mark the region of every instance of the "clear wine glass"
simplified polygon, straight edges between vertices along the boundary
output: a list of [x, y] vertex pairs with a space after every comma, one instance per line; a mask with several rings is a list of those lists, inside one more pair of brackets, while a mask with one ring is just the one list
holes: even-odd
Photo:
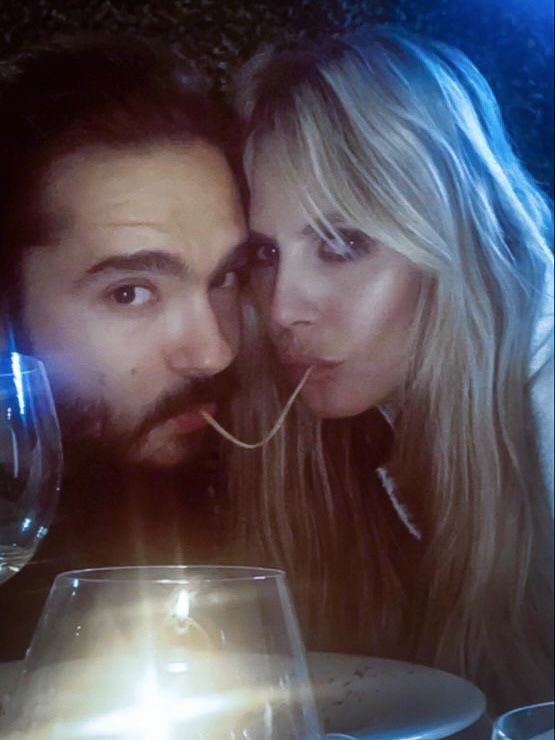
[[543, 703], [517, 708], [500, 716], [495, 723], [491, 740], [554, 740], [555, 735], [554, 702], [545, 702]]
[[43, 365], [38, 359], [15, 352], [0, 354], [0, 584], [19, 571], [32, 557], [38, 545], [47, 532], [58, 502], [62, 465], [62, 451], [60, 431], [49, 383]]
[[277, 570], [223, 566], [163, 566], [88, 570], [63, 573], [56, 578], [24, 664], [24, 671], [8, 713], [3, 737], [27, 737], [30, 730], [38, 737], [77, 740], [81, 738], [109, 738], [113, 740], [263, 740], [314, 740], [322, 737], [306, 667], [304, 650], [283, 573]]

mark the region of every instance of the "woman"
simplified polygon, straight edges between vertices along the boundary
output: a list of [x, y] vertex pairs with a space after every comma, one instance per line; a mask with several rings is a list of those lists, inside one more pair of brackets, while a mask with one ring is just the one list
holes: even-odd
[[276, 381], [267, 381], [258, 360], [246, 356], [250, 410], [239, 407], [235, 427], [247, 437], [266, 432], [287, 395], [309, 367], [313, 369], [283, 429], [254, 461], [252, 453], [235, 452], [242, 539], [262, 559], [287, 569], [309, 646], [398, 657], [445, 668], [477, 681], [496, 710], [552, 696], [552, 527], [548, 491], [552, 484], [552, 421], [553, 367], [549, 307], [552, 297], [551, 217], [545, 201], [510, 148], [490, 86], [463, 54], [447, 46], [378, 28], [313, 49], [255, 57], [239, 80], [239, 107], [246, 124], [245, 168], [251, 191], [251, 285], [273, 351], [261, 353]]

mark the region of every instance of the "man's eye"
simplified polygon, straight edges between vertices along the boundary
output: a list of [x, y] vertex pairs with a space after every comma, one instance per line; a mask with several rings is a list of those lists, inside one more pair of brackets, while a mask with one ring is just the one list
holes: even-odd
[[125, 285], [114, 290], [111, 295], [113, 301], [118, 304], [136, 307], [144, 305], [153, 300], [153, 291], [146, 287], [130, 285]]
[[276, 265], [279, 261], [279, 249], [276, 245], [267, 243], [260, 243], [258, 244], [252, 244], [250, 251], [250, 260], [249, 260], [251, 269], [264, 268], [270, 267]]
[[369, 253], [374, 243], [372, 239], [365, 234], [359, 231], [339, 231], [338, 233], [321, 240], [318, 249], [318, 255], [323, 261], [330, 262], [350, 262], [355, 260], [360, 257]]

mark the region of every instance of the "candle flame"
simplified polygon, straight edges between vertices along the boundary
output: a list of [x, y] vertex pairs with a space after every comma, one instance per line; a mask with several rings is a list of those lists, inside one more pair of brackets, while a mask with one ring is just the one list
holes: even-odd
[[174, 608], [174, 614], [177, 619], [181, 621], [184, 621], [188, 619], [190, 612], [190, 598], [187, 590], [183, 588], [179, 590], [176, 600]]

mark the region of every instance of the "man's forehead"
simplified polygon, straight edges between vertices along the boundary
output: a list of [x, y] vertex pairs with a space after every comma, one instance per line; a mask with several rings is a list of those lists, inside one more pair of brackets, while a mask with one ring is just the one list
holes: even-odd
[[203, 268], [218, 262], [246, 237], [242, 208], [235, 182], [225, 159], [221, 153], [205, 144], [163, 146], [141, 151], [88, 150], [62, 158], [50, 170], [44, 204], [52, 220], [58, 225], [61, 246], [72, 259], [86, 259], [90, 264], [115, 254], [124, 254], [130, 251], [163, 249], [178, 253], [184, 259]]
[[135, 208], [141, 208], [144, 215], [141, 220], [148, 221], [161, 210], [170, 211], [177, 205], [191, 211], [201, 202], [217, 212], [236, 204], [238, 193], [235, 181], [224, 155], [213, 146], [200, 142], [185, 144], [169, 143], [155, 146], [121, 150], [108, 148], [88, 148], [62, 157], [54, 162], [49, 169], [44, 191], [46, 206], [52, 209], [72, 209], [82, 218], [92, 217], [96, 221], [100, 214], [106, 221], [124, 219]]

